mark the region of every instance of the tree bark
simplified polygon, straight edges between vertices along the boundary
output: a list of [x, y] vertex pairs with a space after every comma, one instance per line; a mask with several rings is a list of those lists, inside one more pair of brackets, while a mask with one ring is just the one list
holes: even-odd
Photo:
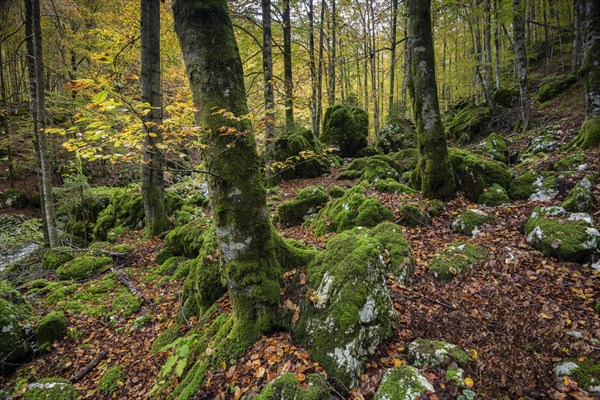
[[315, 134], [318, 138], [320, 135], [320, 130], [321, 124], [323, 117], [323, 68], [324, 46], [324, 23], [326, 4], [326, 0], [322, 0], [321, 5], [319, 25], [319, 45], [318, 60], [317, 83], [317, 130]]
[[[277, 324], [277, 313], [280, 296], [280, 282], [281, 270], [276, 258], [274, 232], [269, 219], [265, 194], [254, 137], [248, 120], [243, 118], [248, 112], [242, 65], [226, 0], [176, 0], [173, 4], [175, 27], [179, 40], [194, 101], [197, 108], [196, 121], [205, 131], [203, 138], [206, 148], [203, 157], [208, 170], [207, 178], [216, 234], [221, 253], [222, 271], [232, 300], [234, 323], [228, 338], [244, 348], [269, 331]], [[222, 109], [231, 113], [237, 118], [228, 118], [225, 114], [214, 112]]]
[[[410, 66], [412, 62], [412, 50], [411, 45], [412, 41], [410, 37], [405, 41], [404, 48], [404, 62], [402, 90], [402, 113], [405, 118], [408, 109], [407, 104], [407, 93], [408, 87], [412, 85], [412, 80], [411, 75]], [[405, 36], [408, 36], [408, 26], [410, 23], [410, 18], [407, 17], [406, 22]]]
[[291, 37], [290, 0], [284, 0], [283, 15], [283, 50], [284, 72], [285, 111], [286, 123], [286, 131], [289, 132], [293, 130], [294, 126], [293, 94], [293, 79], [292, 60]]
[[309, 35], [309, 64], [311, 79], [311, 101], [310, 105], [311, 111], [311, 121], [312, 129], [315, 134], [318, 134], [318, 128], [317, 99], [317, 72], [315, 56], [315, 46], [314, 23], [314, 0], [309, 0], [308, 7]]
[[[33, 97], [33, 101], [35, 112], [35, 133], [38, 149], [38, 159], [40, 169], [43, 205], [49, 245], [51, 248], [60, 245], [59, 241], [54, 208], [54, 201], [52, 191], [52, 180], [47, 139], [44, 131], [46, 115], [45, 110], [45, 89], [44, 82], [42, 37], [40, 15], [40, 5], [39, 0], [25, 0], [26, 4], [26, 20], [30, 20], [33, 46], [33, 54], [29, 53], [27, 57], [32, 57], [33, 61], [29, 64], [32, 87], [35, 87], [35, 94]], [[32, 74], [31, 67], [34, 69]]]
[[430, 12], [430, 0], [408, 0], [408, 11], [410, 20], [409, 29], [409, 35], [412, 40], [412, 60], [411, 67], [412, 83], [409, 88], [413, 102], [413, 111], [416, 125], [419, 156], [418, 164], [413, 174], [415, 186], [421, 189], [424, 195], [430, 198], [435, 198], [447, 200], [453, 198], [455, 194], [455, 186], [452, 168], [448, 156], [446, 136], [440, 115], [435, 71], [434, 52]]
[[392, 0], [391, 5], [392, 20], [391, 27], [391, 44], [390, 55], [391, 59], [390, 72], [390, 80], [388, 118], [394, 117], [395, 107], [394, 102], [396, 69], [396, 55], [397, 27], [398, 0]]
[[494, 0], [494, 36], [495, 58], [495, 85], [496, 89], [499, 89], [501, 84], [501, 48], [500, 33], [500, 29], [499, 14], [500, 16], [499, 7], [499, 3], [501, 6], [501, 1]]
[[373, 105], [374, 135], [375, 139], [379, 139], [379, 104], [377, 82], [377, 75], [376, 58], [377, 54], [375, 52], [376, 43], [375, 32], [375, 20], [373, 0], [367, 0], [369, 20], [369, 52], [371, 71], [371, 77], [372, 93]]
[[140, 6], [141, 12], [141, 82], [142, 102], [150, 104], [150, 110], [143, 118], [143, 128], [145, 135], [145, 147], [143, 151], [143, 160], [141, 188], [144, 206], [145, 218], [145, 230], [148, 235], [155, 236], [165, 231], [168, 227], [169, 222], [166, 213], [164, 186], [163, 159], [162, 154], [156, 146], [162, 139], [160, 126], [163, 119], [161, 85], [160, 38], [160, 0], [141, 0]]
[[486, 94], [486, 100], [489, 108], [494, 108], [493, 95], [494, 90], [493, 77], [492, 55], [491, 40], [491, 9], [490, 0], [483, 0], [484, 24], [484, 83]]
[[572, 67], [572, 72], [576, 72], [581, 66], [582, 57], [583, 39], [584, 35], [583, 28], [584, 17], [586, 5], [585, 0], [574, 0], [573, 28], [574, 36], [573, 34]]
[[521, 109], [524, 130], [528, 129], [530, 120], [530, 109], [528, 87], [527, 55], [525, 43], [525, 30], [524, 7], [520, 0], [513, 0], [513, 28], [514, 34], [515, 60], [519, 82]]
[[329, 83], [328, 100], [330, 106], [336, 103], [336, 64], [337, 62], [336, 45], [337, 17], [336, 0], [331, 0], [331, 26], [330, 47], [330, 51], [329, 76]]
[[274, 97], [273, 74], [272, 43], [271, 10], [271, 0], [261, 0], [263, 34], [263, 44], [262, 48], [263, 66], [265, 118], [265, 140], [266, 144], [265, 149], [267, 164], [267, 173], [269, 173], [271, 163], [273, 159], [275, 139], [276, 134], [275, 127], [275, 102]]

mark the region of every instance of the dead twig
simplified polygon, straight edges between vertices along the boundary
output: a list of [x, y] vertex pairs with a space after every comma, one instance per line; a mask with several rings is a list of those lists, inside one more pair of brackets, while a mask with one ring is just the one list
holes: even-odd
[[94, 359], [79, 372], [71, 377], [70, 380], [73, 384], [79, 381], [87, 374], [93, 369], [107, 356], [108, 352], [108, 350], [104, 349], [103, 348], [95, 359]]

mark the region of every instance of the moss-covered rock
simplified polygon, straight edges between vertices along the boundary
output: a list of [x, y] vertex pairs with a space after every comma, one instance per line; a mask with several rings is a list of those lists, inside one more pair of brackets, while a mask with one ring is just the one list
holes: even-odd
[[547, 171], [537, 172], [530, 171], [523, 174], [513, 180], [510, 186], [509, 194], [512, 199], [521, 200], [529, 199], [530, 200], [547, 201], [553, 198], [558, 194], [556, 173]]
[[71, 260], [59, 267], [56, 271], [56, 277], [60, 280], [77, 280], [86, 279], [91, 277], [108, 268], [112, 263], [112, 258], [105, 256], [81, 255]]
[[102, 376], [99, 381], [99, 392], [106, 395], [110, 395], [116, 392], [120, 386], [124, 384], [124, 381], [126, 376], [126, 372], [124, 366], [117, 365], [107, 369]]
[[463, 191], [466, 197], [472, 201], [477, 201], [486, 188], [490, 187], [495, 183], [505, 188], [509, 187], [511, 179], [511, 175], [506, 165], [493, 160], [487, 157], [479, 155], [460, 149], [450, 149], [449, 153], [449, 157], [453, 170], [458, 190]]
[[408, 186], [404, 184], [402, 184], [392, 178], [388, 178], [383, 180], [378, 180], [374, 185], [375, 189], [380, 190], [378, 191], [385, 192], [395, 194], [413, 194], [417, 192]]
[[28, 340], [31, 335], [31, 330], [29, 322], [33, 316], [31, 307], [18, 291], [14, 289], [5, 281], [0, 281], [0, 328], [0, 369], [0, 376], [3, 376], [11, 372], [31, 354], [32, 347]]
[[275, 138], [273, 159], [275, 162], [272, 166], [277, 177], [281, 177], [285, 179], [304, 178], [314, 178], [329, 173], [331, 162], [328, 157], [322, 154], [321, 146], [311, 130], [300, 128], [282, 134]]
[[430, 217], [428, 213], [420, 208], [417, 204], [405, 204], [400, 207], [399, 212], [401, 217], [400, 224], [413, 227], [418, 226], [422, 226], [426, 225], [430, 223]]
[[495, 103], [500, 105], [506, 108], [511, 108], [518, 104], [519, 97], [520, 99], [519, 89], [515, 87], [510, 88], [500, 88], [495, 90], [493, 95], [493, 99]]
[[477, 203], [482, 204], [489, 207], [495, 207], [503, 205], [508, 204], [510, 200], [507, 191], [501, 186], [497, 184], [493, 184], [492, 186], [484, 190], [484, 191], [479, 197]]
[[136, 296], [128, 292], [123, 292], [118, 295], [113, 299], [111, 307], [113, 315], [118, 314], [124, 317], [128, 317], [140, 311], [141, 307], [141, 300]]
[[52, 311], [40, 320], [37, 324], [35, 331], [36, 340], [38, 348], [43, 349], [47, 349], [51, 344], [65, 336], [67, 331], [67, 319], [62, 311]]
[[287, 373], [269, 383], [254, 400], [321, 400], [329, 398], [329, 389], [324, 378], [317, 374], [312, 374], [307, 377], [308, 383], [308, 387], [305, 389], [300, 385], [295, 375], [291, 373]]
[[464, 143], [469, 142], [476, 138], [481, 136], [486, 133], [491, 119], [493, 115], [492, 110], [484, 105], [477, 105], [473, 103], [469, 103], [465, 106], [447, 121], [446, 126], [448, 132], [451, 137], [455, 138]]
[[496, 133], [492, 133], [486, 138], [482, 141], [479, 144], [473, 151], [474, 152], [482, 154], [492, 159], [507, 164], [509, 155], [508, 146], [508, 141], [502, 136]]
[[401, 166], [394, 161], [389, 157], [381, 155], [371, 157], [356, 159], [349, 164], [344, 171], [341, 172], [337, 179], [354, 179], [358, 177], [361, 177], [371, 183], [388, 178], [397, 180], [401, 177], [402, 170]]
[[4, 191], [2, 195], [3, 203], [8, 207], [12, 207], [17, 209], [21, 209], [25, 208], [28, 204], [28, 199], [27, 195], [23, 190], [10, 188]]
[[374, 146], [367, 146], [357, 151], [354, 155], [355, 158], [360, 158], [369, 157], [377, 155], [382, 155], [383, 151], [378, 147]]
[[480, 233], [480, 229], [484, 224], [493, 222], [495, 220], [494, 216], [488, 214], [478, 209], [471, 209], [462, 213], [452, 222], [451, 226], [453, 230], [472, 237], [476, 237]]
[[197, 256], [203, 244], [204, 234], [212, 224], [209, 218], [197, 218], [184, 225], [176, 227], [167, 234], [165, 238], [165, 248], [157, 254], [156, 261], [160, 263], [173, 256], [185, 256], [189, 258], [193, 258]]
[[528, 147], [524, 151], [521, 159], [531, 155], [550, 153], [562, 147], [561, 141], [565, 133], [558, 126], [554, 126], [543, 130], [536, 131], [531, 134], [532, 139]]
[[307, 269], [307, 284], [310, 294], [303, 304], [299, 320], [294, 329], [295, 336], [307, 348], [314, 359], [322, 365], [341, 391], [346, 393], [357, 384], [366, 361], [392, 333], [392, 324], [395, 314], [383, 277], [385, 270], [382, 254], [384, 248], [375, 238], [353, 232], [343, 232], [330, 240], [325, 251], [319, 253], [314, 261]]
[[322, 235], [327, 232], [340, 232], [357, 226], [372, 227], [383, 221], [388, 221], [393, 219], [392, 211], [382, 205], [375, 199], [366, 197], [364, 187], [358, 185], [346, 191], [343, 197], [331, 200], [319, 212], [316, 218], [311, 222], [309, 226], [316, 235]]
[[447, 342], [419, 338], [409, 344], [408, 349], [408, 355], [410, 360], [417, 366], [424, 366], [445, 367], [449, 366], [452, 361], [455, 361], [458, 365], [465, 366], [472, 360], [469, 354], [455, 345]]
[[555, 375], [559, 377], [569, 376], [578, 383], [579, 386], [595, 394], [600, 394], [600, 361], [592, 359], [586, 359], [582, 360], [576, 359], [569, 359], [555, 365], [553, 369]]
[[554, 98], [568, 89], [577, 82], [577, 77], [574, 75], [566, 75], [568, 76], [551, 79], [544, 83], [538, 90], [537, 94], [539, 102], [545, 102], [550, 100]]
[[564, 157], [557, 161], [553, 165], [553, 170], [559, 172], [574, 171], [583, 170], [587, 169], [587, 156], [583, 153], [575, 152]]
[[590, 214], [593, 212], [593, 196], [591, 191], [592, 183], [590, 177], [584, 177], [570, 192], [565, 200], [561, 205], [566, 211], [573, 212], [582, 212]]
[[400, 169], [403, 174], [407, 172], [412, 172], [416, 168], [418, 160], [418, 150], [415, 148], [409, 148], [393, 153], [388, 154], [389, 157], [400, 166]]
[[55, 270], [73, 259], [73, 253], [71, 248], [66, 246], [60, 246], [48, 250], [44, 253], [44, 257], [42, 263], [43, 268], [46, 270]]
[[165, 260], [161, 265], [159, 269], [159, 274], [163, 275], [168, 276], [172, 275], [182, 262], [186, 261], [188, 258], [181, 256], [174, 256]]
[[368, 114], [363, 110], [357, 107], [350, 105], [337, 104], [329, 107], [325, 113], [322, 133], [320, 140], [327, 145], [338, 148], [342, 157], [351, 157], [359, 150], [368, 145]]
[[373, 400], [414, 400], [420, 397], [423, 392], [435, 392], [434, 387], [415, 367], [405, 365], [386, 370], [384, 374], [380, 385]]
[[377, 143], [377, 147], [381, 148], [385, 154], [389, 153], [396, 152], [404, 149], [416, 147], [416, 130], [413, 123], [409, 120], [400, 118], [395, 118], [390, 121], [381, 129]]
[[284, 226], [289, 227], [302, 224], [307, 217], [317, 213], [320, 208], [329, 200], [329, 196], [327, 194], [321, 187], [315, 186], [310, 186], [301, 190], [295, 198], [281, 204], [277, 208], [277, 214], [279, 218], [279, 222]]
[[435, 256], [429, 263], [429, 270], [438, 281], [449, 280], [466, 270], [482, 264], [487, 258], [484, 249], [478, 246], [473, 245], [469, 243], [455, 242], [446, 245], [441, 253]]
[[591, 215], [584, 213], [568, 213], [563, 207], [537, 207], [531, 215], [525, 227], [525, 234], [528, 243], [546, 255], [577, 262], [584, 262], [595, 252], [600, 248], [600, 233], [595, 227]]
[[76, 399], [79, 395], [79, 393], [67, 379], [57, 378], [43, 378], [33, 383], [28, 384], [22, 395], [23, 400], [69, 400]]
[[329, 196], [332, 198], [342, 198], [346, 191], [343, 187], [335, 185], [329, 189]]
[[365, 233], [366, 236], [374, 239], [382, 245], [383, 249], [383, 260], [385, 267], [385, 271], [394, 275], [401, 285], [408, 285], [409, 279], [412, 274], [414, 267], [414, 257], [410, 245], [403, 235], [401, 227], [393, 223], [387, 222], [383, 222]]

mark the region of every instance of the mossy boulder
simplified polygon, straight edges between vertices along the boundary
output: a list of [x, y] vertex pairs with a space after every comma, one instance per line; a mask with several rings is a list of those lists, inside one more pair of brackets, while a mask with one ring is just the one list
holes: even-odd
[[507, 164], [509, 155], [508, 146], [508, 141], [502, 136], [496, 133], [492, 133], [487, 137], [479, 143], [479, 144], [473, 151], [473, 152], [482, 154], [492, 159]]
[[321, 145], [311, 130], [302, 128], [298, 128], [291, 131], [282, 133], [275, 138], [273, 159], [275, 162], [273, 167], [277, 177], [281, 177], [285, 179], [304, 178], [313, 178], [321, 176], [330, 172], [331, 161], [322, 152]]
[[14, 289], [5, 281], [0, 281], [0, 328], [0, 369], [0, 376], [3, 376], [13, 371], [17, 366], [28, 358], [32, 350], [32, 346], [28, 339], [31, 335], [31, 326], [29, 323], [33, 316], [33, 312], [31, 307], [18, 291]]
[[277, 214], [279, 218], [279, 222], [284, 226], [289, 227], [302, 224], [307, 217], [317, 213], [322, 206], [329, 200], [329, 197], [325, 191], [319, 186], [310, 186], [301, 190], [296, 197], [279, 205], [277, 208]]
[[366, 232], [365, 235], [378, 241], [383, 246], [383, 259], [386, 273], [390, 273], [394, 275], [401, 285], [408, 285], [410, 276], [411, 276], [414, 268], [414, 257], [410, 245], [404, 236], [400, 226], [390, 222], [383, 222]]
[[397, 180], [401, 177], [402, 170], [401, 166], [389, 157], [381, 155], [358, 159], [353, 160], [339, 176], [350, 179], [361, 177], [371, 183], [390, 178]]
[[22, 400], [72, 400], [79, 397], [79, 393], [67, 379], [57, 378], [43, 378], [33, 383], [28, 384], [22, 395]]
[[3, 203], [8, 207], [12, 207], [18, 209], [22, 209], [28, 206], [28, 199], [27, 195], [23, 190], [10, 188], [4, 191], [2, 195]]
[[66, 246], [60, 246], [48, 250], [44, 253], [44, 257], [42, 263], [43, 268], [46, 270], [55, 270], [73, 259], [73, 253], [71, 248]]
[[447, 121], [446, 126], [450, 136], [457, 139], [461, 142], [465, 143], [483, 135], [487, 132], [489, 124], [493, 115], [492, 110], [484, 105], [472, 103], [468, 103]]
[[328, 107], [325, 113], [322, 134], [320, 139], [324, 144], [338, 148], [342, 157], [352, 157], [359, 150], [368, 145], [368, 114], [363, 110], [355, 106], [342, 104], [339, 104]]
[[509, 187], [511, 179], [511, 175], [506, 165], [481, 155], [478, 155], [468, 151], [459, 149], [450, 149], [449, 153], [449, 157], [453, 170], [456, 182], [457, 189], [463, 192], [468, 199], [475, 202], [482, 195], [486, 188], [490, 187], [495, 183], [505, 188]]
[[591, 215], [584, 213], [570, 213], [561, 207], [537, 207], [531, 215], [525, 227], [525, 234], [528, 243], [548, 256], [553, 256], [561, 259], [578, 262], [585, 262], [589, 257], [600, 249], [600, 232], [595, 228]]
[[258, 396], [253, 399], [258, 400], [321, 400], [329, 398], [329, 388], [326, 381], [321, 375], [315, 374], [307, 375], [308, 386], [306, 388], [302, 387], [293, 373], [286, 373], [274, 380], [267, 385]]
[[395, 194], [413, 194], [417, 192], [410, 187], [404, 184], [402, 184], [392, 178], [388, 178], [383, 180], [378, 180], [374, 185], [375, 189], [380, 190], [378, 191], [385, 192]]
[[544, 171], [538, 172], [530, 171], [519, 176], [512, 181], [509, 192], [511, 198], [518, 200], [531, 200], [546, 201], [552, 199], [559, 193], [557, 187], [558, 186], [557, 177], [555, 172]]
[[333, 198], [342, 198], [346, 191], [346, 189], [340, 186], [335, 185], [330, 188], [328, 194], [329, 192], [329, 196]]
[[495, 207], [503, 205], [508, 204], [510, 200], [508, 193], [503, 187], [497, 184], [493, 184], [492, 186], [484, 190], [484, 191], [479, 197], [477, 203], [482, 204], [489, 207]]
[[538, 89], [537, 94], [539, 102], [545, 102], [550, 100], [554, 98], [568, 89], [577, 82], [577, 77], [574, 75], [566, 75], [568, 76], [551, 79], [546, 82]]
[[320, 252], [307, 269], [307, 285], [311, 294], [303, 303], [299, 320], [294, 329], [295, 336], [308, 350], [315, 360], [321, 364], [341, 391], [348, 393], [358, 382], [367, 360], [392, 333], [392, 322], [395, 317], [395, 312], [384, 282], [385, 266], [382, 255], [384, 250], [382, 244], [374, 238], [355, 232], [344, 232], [329, 240], [326, 251]]
[[593, 196], [591, 191], [592, 185], [591, 179], [588, 177], [584, 177], [570, 192], [565, 200], [561, 205], [566, 211], [573, 212], [582, 212], [590, 214], [593, 212]]
[[409, 172], [408, 171], [412, 172], [416, 168], [418, 160], [418, 150], [415, 148], [408, 148], [397, 152], [388, 154], [389, 157], [400, 166], [401, 173]]
[[51, 344], [65, 336], [67, 332], [67, 319], [62, 311], [52, 311], [40, 320], [37, 324], [35, 331], [36, 340], [38, 348], [43, 349], [50, 348]]
[[487, 258], [484, 248], [469, 243], [459, 242], [455, 242], [446, 245], [440, 254], [433, 257], [429, 264], [429, 271], [433, 274], [436, 279], [441, 281], [450, 280], [464, 271], [482, 264]]
[[57, 280], [78, 280], [90, 278], [108, 268], [112, 263], [112, 258], [105, 256], [96, 256], [87, 254], [75, 257], [74, 259], [57, 268], [56, 273]]
[[368, 227], [372, 227], [383, 221], [389, 221], [393, 219], [393, 215], [391, 211], [376, 200], [372, 198], [368, 198], [363, 186], [357, 185], [350, 189], [340, 198], [331, 200], [321, 209], [316, 217], [309, 225], [312, 231], [317, 235], [322, 235], [328, 232], [339, 232], [359, 226]]
[[579, 386], [596, 395], [600, 394], [600, 361], [592, 359], [586, 359], [582, 360], [576, 359], [569, 359], [555, 365], [553, 369], [554, 374], [558, 377], [568, 376], [577, 382]]
[[400, 223], [403, 225], [413, 227], [426, 225], [430, 223], [430, 217], [428, 213], [420, 208], [418, 204], [405, 204], [400, 207], [399, 212], [401, 218]]
[[532, 155], [550, 153], [562, 147], [561, 141], [565, 133], [558, 126], [554, 126], [543, 130], [535, 131], [531, 133], [532, 138], [528, 147], [524, 151], [521, 160]]
[[383, 151], [378, 147], [374, 146], [367, 146], [357, 151], [354, 155], [355, 158], [360, 158], [369, 157], [377, 155], [382, 155]]
[[111, 395], [117, 391], [120, 386], [124, 384], [124, 382], [126, 375], [126, 371], [124, 367], [119, 365], [117, 365], [107, 369], [103, 374], [99, 381], [99, 389], [100, 393], [107, 395]]
[[385, 125], [381, 130], [376, 145], [383, 150], [386, 154], [399, 151], [404, 149], [416, 147], [417, 138], [416, 137], [416, 130], [413, 123], [409, 120], [401, 118], [395, 118], [386, 123]]
[[140, 311], [142, 303], [140, 299], [129, 292], [122, 292], [113, 299], [111, 307], [112, 313], [114, 315], [118, 314], [123, 317], [128, 317]]
[[433, 385], [414, 367], [406, 365], [392, 368], [385, 371], [380, 385], [373, 400], [414, 400], [420, 397], [421, 394], [427, 392], [435, 392]]
[[575, 152], [564, 157], [557, 161], [553, 165], [553, 170], [558, 172], [577, 171], [582, 171], [587, 169], [587, 156], [583, 153]]
[[519, 98], [520, 98], [519, 89], [515, 87], [510, 88], [499, 88], [494, 91], [493, 98], [494, 102], [506, 108], [511, 108], [518, 104]]
[[207, 218], [196, 218], [186, 224], [176, 227], [167, 234], [165, 238], [165, 246], [157, 255], [156, 260], [158, 264], [173, 256], [185, 256], [189, 258], [193, 258], [197, 256], [203, 244], [204, 233], [211, 227], [211, 221]]
[[453, 361], [462, 366], [466, 366], [471, 361], [471, 357], [468, 353], [457, 346], [448, 342], [433, 340], [419, 338], [409, 344], [408, 349], [408, 356], [412, 363], [417, 366], [447, 367]]
[[451, 226], [454, 231], [473, 237], [479, 236], [480, 229], [484, 224], [491, 223], [495, 220], [494, 216], [486, 213], [478, 209], [471, 209], [462, 213], [452, 222]]

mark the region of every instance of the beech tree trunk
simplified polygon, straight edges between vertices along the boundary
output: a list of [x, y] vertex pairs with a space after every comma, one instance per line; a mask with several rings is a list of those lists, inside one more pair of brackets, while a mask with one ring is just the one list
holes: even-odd
[[215, 111], [224, 109], [238, 117], [245, 116], [248, 112], [242, 65], [226, 0], [176, 0], [173, 4], [175, 29], [178, 36], [195, 105], [197, 109], [196, 118], [197, 124], [206, 130], [202, 138], [207, 147], [203, 156], [205, 163], [209, 167], [207, 178], [214, 224], [221, 254], [222, 270], [232, 300], [234, 323], [229, 338], [243, 348], [274, 328], [277, 322], [277, 313], [280, 296], [280, 281], [281, 271], [275, 252], [275, 234], [269, 219], [265, 194], [254, 137], [250, 123], [245, 119], [233, 119]]
[[319, 46], [318, 59], [317, 82], [317, 131], [315, 131], [316, 136], [319, 137], [321, 124], [323, 117], [323, 68], [324, 46], [324, 23], [326, 4], [326, 0], [321, 0], [321, 7], [319, 25]]
[[145, 146], [143, 154], [144, 163], [142, 169], [141, 191], [143, 199], [145, 216], [145, 230], [148, 235], [156, 236], [168, 229], [169, 222], [166, 213], [164, 186], [163, 157], [161, 152], [156, 146], [162, 139], [160, 126], [163, 117], [162, 104], [161, 81], [160, 42], [160, 0], [141, 0], [140, 6], [141, 12], [141, 81], [142, 101], [150, 105], [150, 110], [143, 118], [143, 128], [145, 135]]
[[524, 6], [521, 2], [521, 0], [513, 0], [513, 24], [515, 55], [515, 60], [519, 82], [521, 109], [524, 130], [528, 129], [530, 120], [530, 109], [528, 87], [527, 55], [525, 37], [525, 29]]
[[311, 123], [312, 129], [315, 134], [318, 134], [318, 128], [317, 99], [317, 72], [315, 56], [315, 46], [314, 23], [314, 0], [309, 0], [308, 7], [309, 35], [309, 63], [311, 78], [311, 101], [310, 105], [311, 111]]
[[331, 0], [331, 22], [330, 53], [329, 74], [329, 82], [328, 101], [330, 106], [336, 103], [336, 65], [337, 61], [336, 46], [336, 28], [337, 24], [336, 5], [336, 0]]
[[[263, 32], [263, 44], [262, 48], [263, 66], [264, 92], [265, 120], [265, 132], [266, 150], [267, 168], [271, 165], [274, 149], [275, 138], [276, 134], [275, 127], [275, 103], [274, 96], [273, 73], [272, 46], [271, 9], [271, 0], [261, 0]], [[267, 171], [269, 174], [269, 167]]]
[[284, 0], [283, 19], [283, 50], [284, 72], [285, 111], [286, 121], [286, 131], [289, 132], [293, 130], [294, 124], [293, 95], [293, 79], [292, 60], [291, 37], [290, 0]]
[[574, 36], [573, 34], [572, 65], [572, 72], [576, 72], [581, 66], [582, 56], [583, 38], [585, 34], [583, 25], [584, 21], [586, 4], [586, 0], [574, 0], [573, 3], [574, 8], [573, 21], [573, 28]]
[[409, 88], [413, 102], [413, 110], [417, 132], [419, 159], [414, 175], [413, 183], [427, 197], [447, 200], [453, 198], [455, 194], [455, 183], [452, 169], [448, 156], [446, 136], [440, 115], [435, 70], [434, 52], [430, 12], [430, 0], [408, 0], [409, 26], [409, 35], [412, 40], [411, 46], [412, 56], [411, 71], [412, 81]]
[[485, 94], [488, 107], [494, 108], [493, 95], [494, 90], [493, 77], [492, 55], [491, 40], [491, 9], [490, 0], [483, 0], [484, 24], [484, 83], [486, 94]]
[[[46, 115], [45, 110], [45, 90], [44, 81], [42, 37], [40, 15], [40, 5], [39, 0], [25, 0], [26, 22], [31, 26], [27, 30], [31, 32], [32, 39], [31, 44], [28, 48], [28, 56], [32, 61], [28, 63], [33, 105], [35, 122], [34, 126], [37, 145], [38, 155], [37, 154], [41, 179], [41, 196], [43, 205], [46, 224], [48, 244], [51, 248], [60, 245], [57, 228], [52, 190], [52, 180], [47, 139], [44, 131]], [[35, 87], [35, 93], [32, 92]]]
[[396, 55], [397, 27], [398, 0], [392, 0], [391, 7], [392, 18], [391, 29], [391, 43], [390, 58], [391, 56], [390, 77], [389, 103], [388, 114], [389, 118], [392, 118], [395, 111], [394, 99], [395, 89], [396, 81], [395, 83], [396, 71]]

